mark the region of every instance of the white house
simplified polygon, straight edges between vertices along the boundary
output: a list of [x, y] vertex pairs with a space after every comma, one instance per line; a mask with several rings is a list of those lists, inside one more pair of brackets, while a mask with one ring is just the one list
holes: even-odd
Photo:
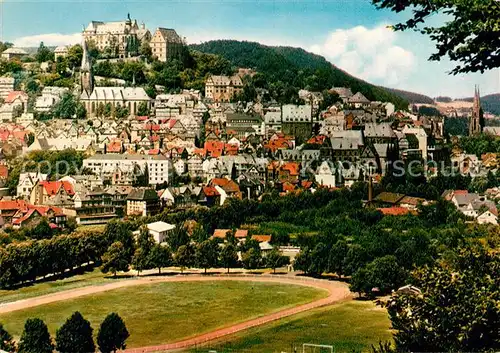
[[150, 235], [152, 235], [156, 242], [160, 244], [166, 241], [169, 232], [171, 232], [177, 227], [174, 225], [170, 224], [160, 221], [156, 221], [158, 222], [154, 222], [147, 225]]
[[315, 175], [315, 179], [318, 184], [322, 186], [333, 187], [335, 187], [335, 169], [332, 163], [328, 161], [323, 161], [321, 165], [318, 168]]
[[17, 188], [17, 192], [16, 194], [18, 198], [22, 198], [29, 199], [33, 188], [39, 181], [46, 181], [48, 176], [47, 174], [38, 173], [34, 172], [28, 172], [24, 173], [20, 173], [19, 180]]
[[490, 211], [488, 210], [477, 217], [477, 222], [480, 224], [491, 224], [498, 225], [498, 217]]

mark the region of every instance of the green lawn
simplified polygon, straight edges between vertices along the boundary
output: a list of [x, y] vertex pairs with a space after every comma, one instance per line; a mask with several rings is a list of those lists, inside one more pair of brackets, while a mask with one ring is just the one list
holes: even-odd
[[166, 343], [193, 336], [235, 323], [245, 321], [249, 319], [324, 297], [328, 295], [326, 291], [297, 285], [284, 285], [272, 283], [233, 281], [161, 283], [119, 289], [93, 295], [0, 315], [0, 321], [13, 336], [20, 337], [26, 318], [37, 317], [45, 320], [52, 335], [74, 311], [80, 311], [92, 324], [95, 332], [106, 315], [111, 312], [116, 312], [123, 318], [131, 334], [127, 347], [136, 347]]
[[[302, 352], [302, 343], [333, 345], [335, 352], [350, 352], [369, 351], [372, 344], [376, 345], [380, 341], [386, 341], [391, 340], [391, 334], [389, 330], [390, 324], [385, 310], [375, 306], [372, 302], [349, 301], [304, 313], [240, 333], [227, 338], [223, 342], [215, 343], [203, 348], [192, 349], [192, 352], [206, 352], [211, 349], [221, 352], [292, 352], [296, 346], [297, 352]], [[328, 351], [316, 349], [316, 353], [326, 352]]]
[[106, 278], [98, 268], [96, 270], [58, 280], [52, 281], [39, 282], [33, 285], [30, 285], [13, 290], [0, 290], [0, 303], [12, 302], [15, 301], [30, 298], [62, 291], [91, 285], [108, 283], [119, 279]]

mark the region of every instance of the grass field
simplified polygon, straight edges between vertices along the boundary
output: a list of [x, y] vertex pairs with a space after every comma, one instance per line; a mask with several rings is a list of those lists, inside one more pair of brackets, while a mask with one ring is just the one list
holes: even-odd
[[[352, 352], [369, 351], [372, 344], [376, 345], [380, 341], [391, 341], [390, 324], [385, 310], [375, 306], [372, 302], [350, 301], [318, 309], [245, 331], [227, 338], [222, 342], [216, 343], [203, 348], [194, 349], [190, 352], [207, 352], [210, 348], [219, 352], [294, 352], [295, 347], [297, 352], [302, 352], [302, 343], [309, 343], [330, 345], [334, 346], [334, 352]], [[327, 352], [317, 348], [316, 353]]]
[[100, 270], [97, 269], [92, 271], [53, 281], [38, 282], [38, 283], [13, 290], [4, 290], [0, 289], [0, 303], [12, 302], [15, 301], [34, 297], [85, 286], [111, 282], [118, 279], [107, 278], [102, 274]]
[[127, 342], [129, 348], [166, 343], [193, 336], [232, 324], [324, 297], [328, 294], [325, 291], [303, 286], [256, 282], [224, 281], [209, 282], [162, 283], [124, 288], [106, 292], [1, 315], [0, 319], [7, 331], [16, 337], [20, 337], [26, 318], [38, 317], [46, 322], [52, 335], [73, 312], [78, 310], [92, 323], [95, 333], [105, 316], [112, 311], [123, 317], [131, 335]]

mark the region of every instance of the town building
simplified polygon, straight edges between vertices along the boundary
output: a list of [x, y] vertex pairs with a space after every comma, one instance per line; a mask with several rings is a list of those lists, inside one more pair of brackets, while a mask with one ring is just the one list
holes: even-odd
[[184, 46], [184, 42], [174, 29], [160, 28], [155, 29], [156, 30], [150, 41], [150, 45], [153, 56], [157, 58], [159, 61], [166, 62], [172, 59], [178, 59], [181, 57], [183, 48]]
[[243, 90], [243, 83], [240, 76], [236, 75], [230, 76], [222, 76], [210, 75], [207, 79], [205, 83], [205, 97], [209, 99], [216, 103], [229, 103], [234, 96], [240, 94]]
[[59, 58], [65, 58], [68, 54], [69, 50], [67, 46], [59, 46], [55, 48], [54, 53], [54, 58], [56, 62], [57, 62]]
[[143, 217], [154, 215], [159, 213], [161, 209], [160, 199], [157, 193], [154, 189], [142, 188], [136, 188], [131, 191], [127, 198], [127, 216], [145, 216]]
[[170, 183], [174, 171], [172, 165], [171, 160], [162, 155], [116, 154], [97, 154], [83, 160], [83, 168], [89, 168], [94, 174], [102, 176], [105, 179], [111, 179], [118, 173], [130, 174], [136, 177], [143, 175], [148, 175], [148, 183], [151, 185], [166, 183]]
[[28, 55], [28, 53], [22, 49], [18, 48], [11, 47], [2, 52], [1, 57], [4, 59], [8, 60], [12, 60], [17, 59], [15, 60], [20, 60]]
[[147, 226], [149, 233], [154, 239], [156, 243], [160, 244], [166, 242], [169, 233], [173, 231], [176, 227], [175, 225], [160, 221], [159, 221], [147, 224]]
[[12, 77], [0, 77], [0, 99], [6, 99], [10, 92], [14, 91], [14, 87], [15, 79]]

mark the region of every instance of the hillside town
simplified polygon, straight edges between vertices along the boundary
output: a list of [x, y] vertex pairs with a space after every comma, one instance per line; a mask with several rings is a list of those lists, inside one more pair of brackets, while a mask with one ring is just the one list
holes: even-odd
[[[53, 179], [59, 172], [24, 171], [18, 175], [17, 186], [3, 189], [0, 205], [3, 226], [21, 227], [40, 217], [49, 217], [56, 228], [68, 217], [75, 218], [79, 225], [104, 224], [115, 217], [155, 215], [166, 208], [224, 205], [230, 198], [257, 199], [269, 188], [283, 194], [322, 188], [348, 187], [359, 181], [377, 182], [394, 168], [398, 160], [405, 169], [412, 161], [422, 164], [426, 178], [435, 175], [440, 165], [452, 163], [457, 172], [477, 177], [496, 171], [496, 156], [485, 155], [480, 158], [456, 149], [449, 151], [445, 142], [444, 117], [419, 115], [411, 110], [397, 110], [392, 102], [370, 101], [360, 92], [354, 92], [348, 87], [333, 87], [328, 91], [336, 100], [325, 106], [323, 93], [303, 89], [298, 92], [299, 102], [293, 105], [259, 99], [269, 93], [262, 89], [254, 101], [234, 101], [243, 91], [245, 78], [256, 74], [249, 68], [240, 68], [231, 76], [207, 74], [203, 90], [190, 89], [167, 93], [157, 86], [154, 99], [140, 85], [97, 85], [88, 43], [96, 43], [98, 50], [109, 51], [109, 43], [116, 43], [114, 60], [136, 60], [140, 45], [150, 43], [155, 60], [167, 61], [177, 57], [185, 44], [174, 29], [159, 28], [153, 33], [129, 17], [124, 22], [91, 22], [82, 32], [82, 56], [75, 89], [43, 85], [34, 103], [24, 89], [16, 89], [15, 78], [7, 76], [0, 77], [1, 117], [0, 138], [2, 142], [1, 180], [6, 183], [14, 161], [37, 151], [74, 151], [83, 155], [81, 173]], [[486, 196], [468, 194], [467, 201], [455, 201], [465, 214], [496, 224], [496, 191], [490, 190], [491, 200], [483, 201]], [[34, 118], [52, 110], [69, 95], [81, 104], [83, 116], [42, 120]], [[482, 132], [479, 90], [476, 88], [472, 109], [468, 112], [470, 136]], [[23, 57], [22, 49], [10, 48], [1, 55], [12, 62]], [[68, 55], [68, 47], [57, 47], [54, 52], [56, 61]], [[486, 213], [478, 211], [488, 201]], [[126, 113], [117, 118], [117, 113], [123, 109]], [[384, 212], [398, 212], [389, 208]]]

